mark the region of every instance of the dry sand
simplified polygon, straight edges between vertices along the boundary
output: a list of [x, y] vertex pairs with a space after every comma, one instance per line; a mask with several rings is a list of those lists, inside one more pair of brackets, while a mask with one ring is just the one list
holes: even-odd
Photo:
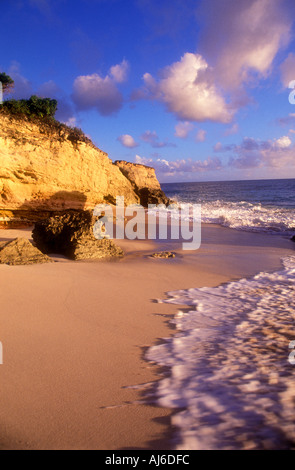
[[[291, 242], [275, 237], [239, 232], [211, 225], [203, 228], [203, 245], [197, 253], [181, 252], [180, 246], [173, 242], [123, 241], [119, 243], [126, 252], [126, 258], [118, 262], [70, 262], [58, 257], [55, 264], [20, 267], [0, 266], [1, 305], [0, 322], [0, 340], [3, 344], [4, 364], [0, 366], [1, 389], [0, 410], [0, 449], [169, 449], [171, 432], [170, 421], [170, 410], [162, 409], [143, 399], [144, 391], [139, 385], [156, 382], [159, 378], [159, 369], [144, 360], [145, 348], [174, 333], [167, 322], [176, 311], [176, 307], [165, 304], [157, 304], [152, 300], [164, 298], [166, 291], [193, 287], [212, 286], [267, 270], [275, 270], [281, 266], [280, 258], [295, 251]], [[176, 259], [164, 260], [149, 259], [145, 256], [157, 250], [177, 250], [179, 255]], [[0, 231], [0, 241], [23, 236], [30, 238], [30, 231]]]

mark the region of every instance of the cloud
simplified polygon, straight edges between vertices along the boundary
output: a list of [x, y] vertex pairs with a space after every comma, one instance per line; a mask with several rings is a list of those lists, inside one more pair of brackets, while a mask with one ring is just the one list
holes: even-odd
[[220, 159], [208, 157], [207, 159], [203, 161], [199, 160], [185, 159], [170, 161], [161, 158], [153, 159], [142, 157], [136, 154], [135, 162], [155, 168], [156, 172], [162, 176], [181, 176], [194, 173], [202, 173], [208, 171], [213, 171], [220, 170], [224, 167]]
[[179, 120], [192, 121], [204, 121], [209, 120], [219, 122], [228, 123], [231, 121], [233, 113], [220, 92], [215, 86], [212, 73], [205, 59], [200, 54], [186, 53], [180, 60], [167, 67], [162, 71], [160, 80], [154, 79], [151, 74], [147, 73], [143, 76], [145, 87], [145, 94], [147, 98], [158, 100], [164, 103], [168, 111], [174, 113]]
[[194, 126], [193, 124], [187, 121], [183, 122], [181, 122], [176, 125], [175, 128], [175, 133], [174, 135], [179, 138], [184, 139], [188, 137], [189, 133], [193, 130]]
[[277, 149], [283, 149], [287, 148], [291, 146], [292, 142], [289, 136], [282, 136], [281, 138], [273, 140], [264, 141], [256, 140], [253, 138], [245, 137], [240, 145], [233, 144], [224, 146], [219, 142], [215, 145], [214, 150], [217, 153], [222, 153], [231, 152], [238, 153], [259, 151], [265, 151]]
[[159, 141], [159, 138], [156, 132], [154, 130], [153, 132], [148, 130], [141, 136], [141, 140], [149, 144], [154, 148], [174, 147], [175, 147], [175, 144], [164, 142]]
[[[109, 74], [107, 76], [103, 77], [96, 73], [89, 75], [77, 77], [74, 82], [72, 97], [78, 111], [82, 111], [92, 109], [96, 109], [102, 116], [109, 116], [119, 111], [123, 105], [123, 97], [117, 86], [117, 81], [123, 78], [123, 71], [121, 68], [122, 64], [117, 66], [112, 67]], [[114, 77], [116, 74], [116, 80]]]
[[77, 121], [76, 117], [73, 116], [71, 117], [66, 121], [63, 123], [66, 124], [68, 126], [73, 128], [76, 127], [77, 123]]
[[128, 148], [134, 148], [138, 146], [134, 139], [131, 135], [125, 134], [127, 135], [123, 135], [119, 136], [117, 140], [125, 147]]
[[224, 146], [221, 142], [218, 142], [214, 147], [214, 152], [217, 153], [223, 153], [232, 151], [236, 149], [236, 146], [233, 144]]
[[276, 140], [275, 145], [280, 148], [287, 148], [291, 146], [292, 142], [289, 136], [284, 136]]
[[295, 113], [291, 113], [286, 117], [280, 118], [277, 120], [278, 124], [283, 125], [281, 126], [286, 126], [294, 125], [295, 123]]
[[71, 126], [76, 122], [73, 106], [68, 97], [53, 80], [48, 81], [40, 85], [38, 89], [34, 89], [32, 83], [21, 74], [21, 68], [19, 62], [13, 61], [8, 69], [8, 73], [13, 79], [15, 83], [14, 89], [12, 91], [11, 98], [16, 99], [29, 99], [34, 94], [46, 98], [56, 99], [58, 102], [58, 107], [55, 118], [60, 121]]
[[15, 99], [28, 99], [33, 93], [33, 87], [30, 81], [24, 77], [21, 73], [20, 63], [13, 61], [10, 66], [8, 70], [8, 73], [14, 81], [14, 88], [12, 92], [12, 98]]
[[[198, 51], [196, 53], [186, 52], [180, 60], [160, 71], [158, 79], [148, 73], [143, 76], [144, 86], [132, 93], [131, 99], [152, 99], [162, 102], [168, 111], [172, 113], [181, 121], [196, 122], [211, 121], [225, 123], [230, 123], [237, 110], [248, 104], [251, 100], [247, 93], [247, 87], [257, 84], [258, 80], [265, 79], [271, 72], [274, 61], [278, 53], [289, 44], [291, 39], [292, 19], [290, 12], [290, 3], [286, 0], [207, 0], [200, 2], [196, 17], [199, 22], [201, 31]], [[293, 53], [287, 61], [286, 67], [293, 66]], [[229, 133], [235, 133], [238, 127], [233, 127]]]
[[75, 115], [72, 103], [69, 100], [64, 94], [63, 96], [61, 96], [57, 97], [58, 105], [57, 111], [55, 116], [57, 120], [70, 126], [70, 127], [74, 127], [77, 123], [77, 119]]
[[111, 67], [110, 71], [110, 75], [113, 77], [114, 81], [118, 83], [122, 83], [126, 81], [128, 77], [129, 69], [129, 63], [125, 60], [123, 60], [122, 63]]
[[44, 83], [39, 87], [38, 91], [38, 95], [39, 95], [42, 97], [52, 97], [50, 98], [57, 97], [61, 92], [61, 90], [57, 84], [52, 80], [49, 81]]
[[196, 142], [204, 142], [206, 139], [207, 132], [204, 130], [200, 129], [197, 133], [196, 138]]
[[239, 125], [236, 123], [234, 124], [224, 132], [224, 136], [228, 136], [230, 135], [237, 134], [239, 131]]
[[43, 83], [39, 88], [37, 92], [39, 96], [43, 97], [47, 97], [52, 99], [56, 99], [58, 102], [58, 106], [57, 111], [55, 116], [57, 120], [62, 122], [71, 127], [75, 127], [76, 123], [77, 123], [77, 119], [74, 115], [74, 109], [72, 104], [67, 96], [53, 80]]
[[208, 172], [237, 169], [238, 170], [251, 170], [259, 168], [268, 168], [277, 169], [293, 167], [295, 160], [295, 146], [292, 142], [290, 136], [282, 136], [280, 138], [266, 141], [256, 140], [252, 138], [244, 138], [240, 145], [233, 144], [224, 146], [219, 142], [215, 147], [215, 151], [219, 152], [230, 153], [227, 160], [209, 156], [205, 160], [181, 159], [170, 161], [161, 157], [147, 158], [136, 155], [135, 162], [154, 167], [157, 173], [164, 177], [172, 176], [190, 178], [190, 175]]
[[203, 31], [201, 35], [201, 51], [214, 67], [216, 76], [223, 87], [233, 90], [250, 81], [256, 76], [262, 78], [267, 76], [271, 69], [274, 60], [279, 50], [288, 44], [291, 37], [292, 19], [286, 1], [270, 0], [231, 0], [222, 1], [218, 0], [206, 0], [200, 9], [198, 16], [203, 27]]
[[294, 53], [290, 53], [285, 61], [282, 63], [280, 68], [281, 72], [281, 76], [283, 85], [287, 88], [289, 87], [289, 83], [294, 80], [295, 80], [295, 55]]
[[256, 140], [252, 138], [245, 138], [240, 145], [231, 145], [223, 146], [219, 142], [215, 147], [215, 151], [220, 152], [231, 152], [232, 154], [229, 160], [229, 167], [233, 167], [239, 169], [263, 168], [267, 167], [276, 168], [282, 168], [294, 164], [295, 156], [295, 148], [289, 136], [282, 136], [281, 138], [272, 140], [264, 141]]

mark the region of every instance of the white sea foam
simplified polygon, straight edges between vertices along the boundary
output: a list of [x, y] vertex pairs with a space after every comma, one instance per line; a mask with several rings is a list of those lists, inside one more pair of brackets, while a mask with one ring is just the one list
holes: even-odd
[[295, 214], [294, 209], [289, 209], [273, 207], [267, 207], [260, 204], [253, 204], [246, 202], [241, 202], [237, 203], [231, 202], [216, 201], [202, 204], [202, 220], [206, 223], [217, 223], [234, 229], [258, 232], [262, 232], [286, 234], [295, 232]]
[[284, 259], [284, 268], [280, 272], [260, 274], [251, 279], [245, 279], [215, 288], [192, 289], [168, 293], [170, 297], [162, 302], [188, 306], [188, 310], [180, 310], [174, 321], [179, 332], [163, 344], [150, 348], [147, 359], [170, 368], [171, 373], [159, 382], [157, 393], [159, 405], [180, 410], [173, 416], [173, 423], [178, 429], [175, 445], [176, 449], [274, 449], [295, 448], [295, 367], [288, 362], [290, 341], [295, 340], [295, 256]]
[[[281, 208], [270, 206], [267, 207], [260, 204], [252, 204], [248, 202], [226, 202], [218, 200], [213, 202], [201, 203], [202, 223], [212, 223], [239, 230], [277, 234], [289, 236], [294, 234], [295, 230], [295, 213], [294, 209]], [[178, 201], [179, 206], [181, 205], [188, 210], [193, 205], [191, 204]], [[171, 218], [177, 218], [179, 213], [178, 209], [171, 212]], [[164, 216], [165, 209], [162, 210]]]

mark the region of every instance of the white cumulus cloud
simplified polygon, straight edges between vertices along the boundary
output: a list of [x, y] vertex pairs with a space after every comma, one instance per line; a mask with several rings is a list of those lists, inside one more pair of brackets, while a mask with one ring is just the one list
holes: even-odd
[[280, 49], [288, 44], [291, 38], [292, 18], [285, 1], [277, 0], [206, 0], [202, 5], [199, 17], [204, 27], [201, 43], [201, 51], [214, 67], [219, 81], [222, 85], [231, 89], [242, 85], [252, 78], [253, 72], [264, 78], [270, 71], [274, 60]]
[[96, 109], [101, 115], [106, 116], [116, 113], [123, 107], [123, 96], [116, 84], [121, 83], [127, 79], [127, 75], [128, 63], [124, 60], [121, 64], [111, 67], [110, 72], [104, 77], [96, 73], [90, 75], [80, 76], [74, 80], [72, 98], [76, 106], [78, 111], [93, 109]]
[[295, 80], [295, 55], [294, 53], [290, 53], [287, 58], [281, 65], [280, 70], [281, 68], [281, 72], [282, 82], [287, 89], [290, 83], [290, 82]]
[[292, 142], [290, 138], [291, 137], [286, 136], [280, 137], [282, 138], [277, 139], [275, 143], [277, 147], [282, 148], [287, 148], [291, 146]]
[[118, 83], [122, 83], [126, 81], [128, 77], [129, 67], [129, 63], [124, 59], [121, 64], [116, 65], [111, 67], [110, 71], [110, 75], [113, 77], [114, 81]]
[[193, 130], [194, 126], [191, 122], [185, 121], [186, 122], [181, 122], [176, 125], [175, 128], [175, 133], [174, 135], [179, 138], [184, 139], [188, 137], [189, 133]]
[[157, 174], [164, 176], [184, 176], [188, 174], [194, 174], [202, 173], [208, 171], [214, 171], [223, 169], [223, 164], [219, 158], [213, 158], [209, 157], [204, 160], [182, 159], [170, 161], [162, 158], [157, 158], [155, 159], [142, 157], [137, 154], [135, 158], [135, 163], [138, 163], [155, 168]]
[[201, 129], [197, 132], [196, 138], [196, 142], [204, 142], [206, 139], [207, 132], [205, 130]]
[[128, 148], [134, 148], [138, 146], [138, 145], [132, 136], [128, 134], [123, 135], [119, 136], [117, 140], [125, 147]]
[[230, 122], [233, 114], [219, 90], [216, 87], [212, 79], [212, 73], [205, 59], [200, 54], [186, 53], [179, 62], [176, 62], [162, 71], [162, 78], [158, 81], [148, 73], [143, 76], [147, 96], [153, 99], [159, 100], [165, 104], [168, 110], [176, 115], [178, 119], [186, 121], [204, 121], [208, 120], [226, 123]]

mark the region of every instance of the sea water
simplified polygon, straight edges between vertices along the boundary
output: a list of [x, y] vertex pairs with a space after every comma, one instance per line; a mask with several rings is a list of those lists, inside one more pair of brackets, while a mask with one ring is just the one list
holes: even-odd
[[202, 221], [206, 223], [214, 223], [236, 229], [257, 232], [265, 232], [275, 234], [282, 234], [287, 236], [295, 233], [295, 179], [285, 180], [239, 181], [223, 182], [177, 183], [163, 184], [162, 187], [167, 196], [179, 203], [190, 204], [200, 204], [202, 208]]
[[[289, 360], [291, 342], [295, 340], [295, 255], [282, 260], [282, 268], [279, 272], [271, 273], [262, 272], [251, 279], [243, 279], [213, 288], [190, 288], [170, 293], [162, 302], [183, 305], [173, 321], [178, 333], [161, 344], [150, 348], [147, 355], [148, 360], [166, 367], [170, 372], [157, 384], [157, 404], [176, 410], [171, 421], [176, 428], [174, 447], [178, 449], [295, 449], [295, 367]], [[262, 231], [287, 236], [294, 232], [295, 195], [295, 180], [274, 181], [184, 184], [162, 185], [168, 196], [186, 203], [201, 203], [204, 209], [203, 217], [206, 222], [218, 223], [240, 230]]]

